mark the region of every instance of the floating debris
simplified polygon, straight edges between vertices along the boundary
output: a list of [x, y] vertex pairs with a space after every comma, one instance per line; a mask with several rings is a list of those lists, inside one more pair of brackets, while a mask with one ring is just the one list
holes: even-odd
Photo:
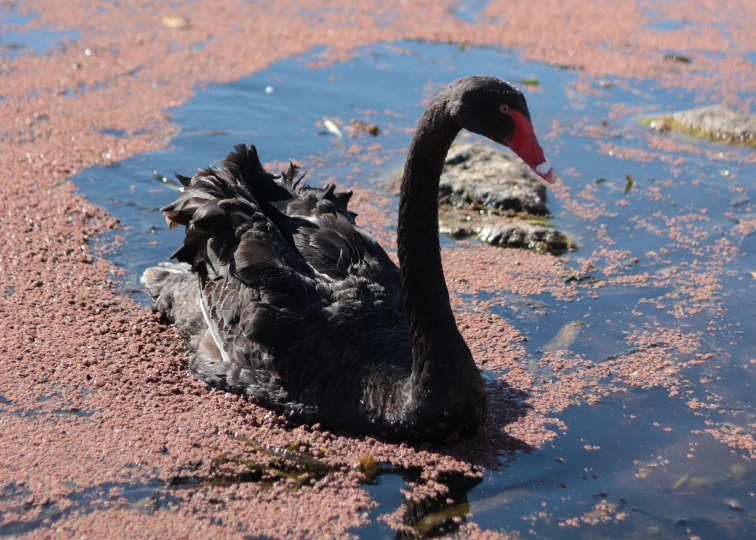
[[626, 174], [626, 185], [624, 190], [624, 194], [627, 195], [632, 189], [635, 183], [633, 178], [630, 174]]
[[261, 452], [284, 459], [291, 463], [310, 468], [312, 470], [329, 470], [329, 466], [325, 463], [308, 455], [298, 451], [300, 447], [299, 443], [292, 444], [285, 448], [278, 447], [262, 443], [250, 438], [239, 436], [235, 436], [233, 439], [249, 445]]
[[348, 125], [346, 126], [348, 131], [350, 132], [350, 137], [355, 137], [359, 133], [367, 133], [373, 137], [377, 136], [380, 132], [380, 128], [375, 124], [371, 124], [359, 119], [352, 119]]
[[672, 484], [671, 489], [676, 490], [680, 489], [683, 485], [687, 483], [690, 477], [689, 475], [684, 475], [681, 477]]
[[545, 353], [555, 353], [561, 350], [568, 350], [577, 338], [584, 325], [583, 321], [576, 321], [564, 325], [553, 339], [548, 342], [542, 349]]
[[731, 206], [736, 207], [743, 206], [751, 203], [751, 198], [746, 195], [740, 195], [740, 196], [733, 198], [731, 202]]
[[336, 135], [340, 139], [344, 137], [340, 129], [333, 121], [329, 119], [325, 119], [323, 123], [326, 129], [330, 132]]
[[358, 462], [354, 464], [353, 468], [362, 471], [366, 478], [366, 481], [371, 481], [375, 475], [378, 469], [378, 463], [376, 459], [369, 455], [361, 455], [358, 460]]
[[157, 171], [153, 171], [153, 179], [158, 182], [169, 187], [174, 190], [179, 191], [183, 191], [183, 187], [180, 183], [173, 179], [162, 174]]
[[450, 520], [465, 518], [470, 510], [470, 502], [464, 502], [430, 514], [425, 515], [419, 522], [414, 525], [414, 530], [420, 538], [424, 537], [430, 533], [439, 526]]
[[535, 77], [531, 77], [529, 78], [525, 78], [519, 79], [518, 83], [519, 82], [526, 85], [531, 86], [538, 86], [539, 84], [539, 79]]
[[669, 53], [664, 55], [664, 60], [672, 61], [677, 62], [688, 64], [692, 61], [690, 57], [680, 54]]
[[162, 24], [167, 27], [172, 29], [181, 30], [185, 30], [190, 26], [190, 22], [189, 18], [183, 15], [176, 13], [169, 13], [162, 18]]

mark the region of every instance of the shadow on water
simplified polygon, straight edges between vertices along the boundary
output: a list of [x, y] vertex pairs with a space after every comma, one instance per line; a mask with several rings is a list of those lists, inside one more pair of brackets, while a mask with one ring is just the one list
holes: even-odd
[[[756, 165], [710, 159], [710, 153], [725, 152], [744, 157], [747, 151], [670, 135], [670, 142], [701, 147], [702, 153], [679, 151], [685, 162], [664, 159], [648, 144], [646, 128], [634, 117], [612, 120], [612, 106], [655, 111], [695, 107], [694, 94], [656, 88], [652, 83], [615, 79], [609, 85], [593, 83], [591, 94], [577, 91], [577, 73], [544, 65], [522, 62], [517, 55], [500, 49], [405, 42], [363, 48], [348, 62], [310, 68], [321, 59], [317, 52], [274, 64], [264, 71], [231, 84], [210, 86], [185, 105], [169, 112], [179, 129], [169, 149], [137, 156], [111, 166], [88, 169], [74, 179], [83, 196], [104, 207], [124, 224], [124, 247], [112, 257], [125, 270], [124, 288], [140, 302], [147, 300], [136, 284], [141, 271], [165, 258], [179, 244], [179, 233], [169, 234], [159, 208], [173, 200], [178, 186], [170, 179], [172, 171], [187, 174], [220, 158], [238, 142], [254, 143], [265, 161], [280, 164], [291, 158], [310, 169], [309, 180], [315, 185], [334, 175], [342, 187], [360, 186], [386, 197], [379, 180], [400, 165], [424, 101], [445, 83], [467, 74], [488, 73], [513, 81], [539, 81], [525, 89], [538, 134], [549, 134], [555, 121], [567, 127], [541, 139], [547, 154], [557, 169], [571, 192], [589, 191], [590, 198], [549, 197], [554, 225], [574, 237], [582, 248], [564, 264], [577, 270], [579, 258], [614, 244], [639, 260], [616, 270], [622, 277], [667, 276], [698, 264], [698, 251], [710, 249], [723, 238], [731, 240], [740, 251], [717, 277], [722, 293], [694, 315], [678, 317], [673, 309], [695, 284], [669, 280], [639, 288], [630, 284], [608, 284], [602, 272], [583, 269], [573, 285], [581, 292], [576, 298], [558, 299], [546, 294], [522, 298], [503, 291], [464, 297], [465, 302], [485, 300], [489, 311], [511, 321], [526, 337], [527, 361], [533, 375], [546, 381], [551, 374], [538, 364], [546, 348], [566, 325], [580, 326], [568, 350], [598, 363], [633, 351], [627, 337], [631, 329], [669, 327], [694, 335], [722, 361], [690, 372], [682, 392], [721, 396], [728, 408], [694, 410], [665, 391], [632, 389], [605, 397], [597, 407], [580, 403], [558, 414], [558, 438], [530, 453], [514, 446], [502, 470], [488, 470], [481, 481], [446, 478], [449, 494], [409, 505], [399, 491], [414, 481], [416, 472], [383, 470], [365, 488], [379, 505], [372, 518], [399, 510], [413, 534], [432, 535], [451, 532], [466, 520], [486, 529], [551, 537], [691, 537], [746, 538], [754, 522], [754, 468], [741, 451], [728, 448], [705, 433], [714, 424], [753, 433], [753, 372], [746, 369], [756, 354], [756, 339], [747, 321], [756, 319], [755, 295], [749, 272], [756, 271], [755, 235], [735, 238], [729, 230], [753, 211], [749, 203], [733, 204], [734, 193], [753, 187]], [[705, 211], [708, 219], [685, 230], [699, 235], [695, 250], [670, 247], [664, 216]], [[355, 119], [380, 127], [377, 137], [340, 138], [323, 126], [326, 118], [338, 123]], [[598, 148], [596, 141], [611, 141], [631, 150], [653, 151], [657, 157], [640, 161], [621, 159]], [[392, 537], [397, 531], [376, 519], [357, 533], [365, 537]], [[349, 152], [351, 144], [365, 146], [380, 144], [367, 159]], [[576, 208], [605, 207], [595, 218], [576, 216]], [[687, 182], [684, 188], [662, 190], [669, 178]], [[581, 131], [585, 126], [600, 126], [601, 136]], [[647, 297], [662, 298], [669, 307], [644, 302]], [[636, 179], [628, 191], [626, 174]], [[389, 211], [396, 212], [396, 200], [391, 198]], [[665, 253], [654, 259], [647, 253]]]
[[[470, 511], [469, 493], [481, 483], [483, 479], [460, 475], [448, 474], [440, 476], [438, 480], [448, 491], [435, 497], [424, 498], [418, 501], [402, 496], [400, 490], [417, 482], [420, 475], [420, 470], [411, 470], [400, 474], [394, 474], [377, 477], [372, 483], [370, 487], [374, 499], [380, 506], [372, 512], [373, 524], [352, 532], [365, 537], [387, 538], [392, 536], [399, 538], [432, 537], [443, 536], [457, 531], [461, 523], [465, 522]], [[398, 507], [401, 515], [399, 519], [403, 527], [396, 532], [387, 524], [375, 519], [385, 510]]]
[[[107, 483], [79, 491], [61, 501], [36, 505], [24, 500], [31, 493], [22, 486], [10, 484], [0, 492], [0, 499], [19, 501], [17, 507], [12, 507], [6, 513], [14, 516], [35, 508], [35, 517], [20, 520], [8, 519], [0, 527], [0, 537], [23, 535], [41, 531], [70, 516], [80, 516], [111, 510], [132, 510], [146, 515], [159, 511], [177, 512], [184, 501], [181, 494], [188, 490], [195, 491], [210, 487], [219, 487], [249, 483], [272, 484], [261, 480], [260, 475], [251, 473], [225, 477], [219, 477], [207, 482], [190, 478], [177, 478], [167, 484], [156, 480], [145, 484], [125, 484]], [[390, 492], [380, 491], [375, 499], [382, 505], [393, 505], [395, 498], [399, 506], [403, 506], [401, 521], [406, 528], [396, 533], [396, 538], [410, 538], [420, 536], [439, 536], [457, 530], [471, 508], [466, 495], [482, 480], [458, 474], [441, 475], [437, 481], [449, 488], [445, 494], [417, 502], [402, 499], [399, 489], [410, 483], [420, 482], [421, 470], [379, 466], [367, 486], [392, 486]], [[365, 537], [375, 532], [377, 536], [384, 536], [393, 529], [378, 525], [358, 532]], [[307, 479], [320, 479], [330, 472], [311, 468], [305, 471]], [[302, 475], [304, 470], [291, 468], [279, 479], [296, 477], [297, 472]], [[311, 489], [306, 486], [298, 485], [294, 489]], [[6, 517], [0, 511], [0, 519]]]
[[[177, 512], [199, 492], [243, 484], [255, 484], [266, 490], [281, 482], [291, 491], [311, 489], [315, 482], [343, 471], [343, 465], [329, 465], [306, 450], [275, 447], [248, 437], [232, 436], [237, 446], [233, 452], [211, 447], [213, 457], [202, 477], [189, 472], [164, 482], [156, 478], [144, 483], [107, 483], [80, 490], [74, 485], [69, 486], [74, 493], [60, 499], [41, 501], [30, 498], [31, 492], [22, 485], [10, 483], [0, 491], [0, 497], [4, 510], [0, 510], [0, 536], [16, 536], [45, 530], [62, 519], [87, 515], [95, 512], [132, 511], [149, 514], [159, 511]], [[479, 475], [448, 472], [433, 477], [434, 484], [443, 486], [441, 494], [417, 499], [403, 496], [400, 490], [424, 485], [427, 481], [420, 467], [406, 467], [378, 462], [369, 455], [362, 455], [354, 465], [364, 474], [363, 484], [379, 506], [371, 512], [373, 518], [385, 513], [387, 507], [397, 507], [401, 526], [396, 531], [381, 521], [354, 532], [364, 537], [382, 537], [389, 533], [399, 538], [442, 536], [457, 531], [470, 512], [468, 493], [483, 481]], [[497, 393], [509, 397], [490, 409], [488, 425], [494, 424], [493, 433], [480, 435], [484, 438], [499, 437], [498, 448], [506, 449], [508, 458], [512, 460], [515, 454], [527, 454], [534, 448], [495, 428], [522, 418], [529, 409], [526, 393], [509, 388], [505, 382], [497, 380], [488, 384], [497, 386]], [[56, 410], [45, 412], [38, 410], [13, 410], [11, 402], [0, 395], [0, 405], [11, 407], [8, 411], [0, 409], [0, 413], [34, 416], [45, 414], [82, 414], [76, 409]], [[417, 450], [424, 449], [442, 455], [452, 455], [477, 467], [478, 463], [457, 455], [459, 448], [454, 445], [433, 447], [420, 442], [409, 446]], [[258, 452], [266, 457], [266, 461], [256, 461], [248, 452]], [[52, 395], [36, 400], [42, 403], [52, 400]], [[361, 439], [355, 435], [343, 433], [343, 437]], [[204, 498], [213, 502], [214, 497], [205, 493]], [[234, 465], [234, 473], [228, 471], [226, 465]]]
[[[156, 481], [142, 485], [107, 483], [79, 491], [65, 499], [66, 503], [63, 507], [50, 503], [42, 504], [34, 518], [15, 521], [6, 521], [0, 511], [0, 519], [3, 523], [0, 527], [0, 536], [18, 536], [35, 532], [50, 526], [61, 519], [71, 515], [84, 515], [97, 511], [104, 511], [110, 508], [123, 508], [138, 511], [142, 513], [151, 513], [162, 508], [176, 508], [178, 500], [165, 490], [162, 483]], [[0, 493], [0, 499], [24, 499], [29, 493], [22, 485], [10, 484]], [[18, 508], [12, 509], [13, 514], [23, 513], [26, 508], [30, 509], [34, 506], [29, 502], [21, 502]]]

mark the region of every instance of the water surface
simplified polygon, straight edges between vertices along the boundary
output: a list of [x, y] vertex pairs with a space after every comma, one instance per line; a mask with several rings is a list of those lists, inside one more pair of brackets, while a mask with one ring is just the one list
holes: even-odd
[[[733, 233], [736, 223], [753, 215], [752, 195], [756, 166], [738, 163], [753, 150], [726, 147], [670, 134], [672, 149], [655, 149], [636, 113], [612, 114], [620, 105], [632, 111], [676, 110], [695, 106], [695, 94], [657, 88], [651, 81], [580, 81], [577, 72], [522, 61], [518, 55], [505, 50], [403, 41], [360, 49], [351, 61], [316, 67], [319, 51], [277, 63], [266, 70], [231, 84], [210, 86], [185, 105], [169, 112], [180, 129], [168, 149], [85, 171], [75, 178], [79, 191], [123, 221], [125, 243], [114, 259], [125, 270], [124, 289], [142, 302], [147, 300], [136, 284], [139, 273], [163, 259], [180, 243], [180, 234], [168, 232], [159, 208], [175, 198], [175, 186], [163, 180], [175, 171], [186, 175], [220, 158], [237, 142], [255, 143], [264, 161], [281, 163], [291, 158], [309, 165], [312, 184], [335, 176], [343, 186], [357, 185], [387, 196], [378, 180], [401, 165], [414, 123], [422, 112], [424, 100], [454, 78], [486, 72], [523, 85], [543, 147], [573, 195], [549, 195], [554, 224], [575, 238], [580, 247], [565, 263], [578, 269], [594, 253], [596, 271], [587, 270], [579, 297], [574, 302], [541, 295], [526, 300], [507, 293], [468, 296], [467, 300], [496, 300], [490, 310], [508, 320], [528, 336], [527, 354], [535, 360], [564, 325], [585, 322], [569, 350], [597, 363], [633, 349], [626, 339], [632, 329], [673, 328], [695, 336], [714, 359], [686, 370], [683, 395], [671, 396], [662, 388], [643, 390], [630, 386], [592, 406], [579, 403], [556, 415], [567, 427], [555, 440], [529, 453], [508, 456], [501, 471], [488, 471], [480, 484], [451, 481], [450, 501], [431, 501], [424, 509], [407, 508], [407, 520], [425, 534], [455, 530], [454, 516], [488, 529], [549, 537], [659, 537], [749, 538], [755, 529], [754, 470], [746, 452], [720, 444], [706, 429], [736, 430], [753, 436], [756, 339], [751, 331], [755, 308], [756, 236]], [[695, 267], [726, 240], [735, 254], [715, 270], [709, 270], [720, 291], [697, 313], [679, 313], [698, 285], [675, 273]], [[354, 174], [349, 140], [325, 130], [324, 119], [349, 121], [352, 117], [376, 124], [382, 132], [375, 138], [358, 139], [360, 145], [379, 143], [378, 161], [360, 161], [361, 174]], [[593, 297], [588, 284], [606, 279], [599, 270], [609, 265], [598, 249], [627, 250], [638, 262], [616, 270], [621, 276], [674, 276], [657, 286], [611, 285]], [[365, 487], [379, 504], [372, 517], [401, 508], [403, 477], [386, 473]], [[394, 535], [387, 525], [378, 520], [359, 532], [368, 539]], [[671, 217], [701, 214], [707, 218], [680, 224], [680, 236], [670, 237]], [[718, 398], [718, 409], [691, 409], [689, 399]], [[643, 152], [638, 159], [623, 159], [606, 145]], [[575, 210], [574, 202], [582, 209], [604, 209], [589, 216]]]
[[74, 29], [56, 31], [46, 27], [28, 30], [24, 28], [36, 18], [35, 14], [22, 15], [15, 11], [0, 9], [0, 57], [5, 56], [14, 58], [24, 54], [31, 53], [40, 54], [66, 43], [78, 39], [80, 33]]

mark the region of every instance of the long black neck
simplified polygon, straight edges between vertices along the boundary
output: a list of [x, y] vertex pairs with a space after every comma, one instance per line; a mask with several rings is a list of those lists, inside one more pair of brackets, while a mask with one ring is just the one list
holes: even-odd
[[438, 232], [438, 189], [446, 155], [461, 127], [448, 113], [445, 100], [437, 98], [431, 104], [420, 119], [408, 153], [401, 187], [398, 226], [398, 250], [403, 296], [408, 319], [413, 351], [413, 366], [412, 385], [414, 389], [442, 391], [450, 384], [459, 384], [453, 377], [461, 371], [467, 371], [472, 360], [469, 351], [457, 329], [443, 272]]

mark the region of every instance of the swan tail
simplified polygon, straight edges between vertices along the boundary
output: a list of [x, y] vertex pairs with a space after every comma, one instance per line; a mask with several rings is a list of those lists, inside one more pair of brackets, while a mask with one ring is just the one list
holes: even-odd
[[[271, 220], [283, 214], [281, 207], [296, 198], [286, 185], [292, 184], [288, 180], [281, 182], [279, 177], [265, 171], [254, 146], [239, 144], [216, 166], [202, 169], [187, 183], [185, 178], [180, 180], [187, 185], [175, 201], [162, 209], [169, 227], [173, 230], [180, 225], [186, 226], [184, 241], [170, 257], [186, 264], [201, 277], [213, 279], [228, 274], [227, 267], [240, 240], [245, 234], [250, 233], [275, 247], [285, 248], [286, 242]], [[290, 175], [295, 175], [296, 167], [292, 165]]]
[[[191, 180], [178, 178], [186, 186], [173, 202], [162, 209], [171, 229], [183, 225], [186, 229], [182, 243], [171, 256], [187, 275], [196, 275], [192, 290], [197, 300], [202, 296], [210, 306], [218, 305], [219, 298], [212, 298], [210, 283], [231, 283], [236, 281], [255, 296], [245, 299], [256, 306], [248, 331], [252, 341], [267, 346], [280, 345], [299, 335], [302, 314], [311, 305], [319, 305], [316, 283], [345, 277], [348, 273], [349, 262], [356, 257], [349, 245], [362, 246], [361, 236], [338, 214], [354, 220], [347, 208], [352, 192], [337, 192], [333, 183], [320, 188], [296, 187], [302, 176], [292, 162], [280, 177], [265, 172], [254, 146], [240, 144], [215, 166], [200, 170]], [[177, 314], [173, 290], [175, 277], [166, 277], [166, 266], [147, 270], [143, 279], [153, 297], [156, 308], [180, 324], [182, 317]], [[199, 311], [195, 300], [189, 320], [194, 321]], [[306, 256], [318, 247], [324, 248], [316, 255]], [[322, 233], [313, 236], [313, 225]]]
[[213, 167], [201, 170], [188, 182], [184, 190], [173, 202], [162, 209], [169, 227], [173, 230], [180, 225], [186, 226], [184, 241], [170, 257], [189, 265], [189, 269], [205, 277], [218, 277], [220, 270], [219, 266], [223, 265], [238, 241], [235, 234], [236, 230], [252, 219], [259, 211], [250, 188], [254, 187], [254, 177], [266, 175], [253, 147], [238, 145], [238, 149], [246, 155], [247, 159], [238, 159], [238, 154], [229, 154], [219, 167]]

